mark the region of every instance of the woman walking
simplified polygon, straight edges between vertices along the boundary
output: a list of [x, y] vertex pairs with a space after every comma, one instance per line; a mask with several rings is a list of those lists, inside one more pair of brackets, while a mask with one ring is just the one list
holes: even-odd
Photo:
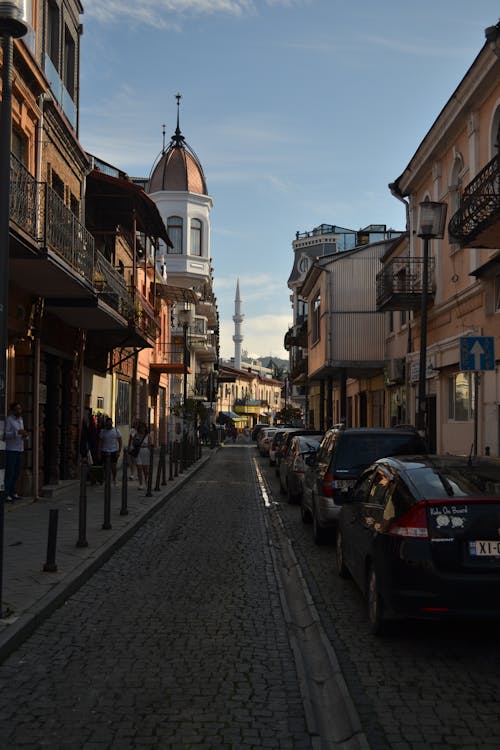
[[137, 426], [137, 433], [135, 437], [135, 443], [140, 447], [136, 458], [137, 476], [140, 490], [143, 486], [143, 478], [145, 486], [147, 484], [150, 460], [150, 456], [151, 436], [144, 422], [139, 422]]

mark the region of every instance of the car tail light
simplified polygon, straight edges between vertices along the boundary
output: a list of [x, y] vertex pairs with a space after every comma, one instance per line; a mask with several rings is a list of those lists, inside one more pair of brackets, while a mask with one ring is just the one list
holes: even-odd
[[426, 503], [421, 501], [414, 506], [402, 516], [398, 519], [387, 529], [387, 533], [394, 536], [414, 538], [428, 538], [428, 533]]
[[325, 497], [333, 497], [333, 482], [334, 478], [332, 473], [326, 473], [323, 477], [322, 486], [322, 495]]

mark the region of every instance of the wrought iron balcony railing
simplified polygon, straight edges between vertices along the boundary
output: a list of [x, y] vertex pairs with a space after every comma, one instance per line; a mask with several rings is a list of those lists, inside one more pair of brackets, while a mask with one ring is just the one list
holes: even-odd
[[[158, 342], [153, 353], [153, 363], [160, 364], [167, 364], [184, 365], [185, 357], [184, 348], [182, 344], [176, 344], [169, 342]], [[187, 359], [187, 363], [189, 366], [189, 353], [186, 351]]]
[[476, 176], [468, 185], [461, 196], [460, 207], [450, 220], [448, 227], [449, 234], [452, 239], [463, 244], [470, 243], [494, 223], [500, 223], [500, 151]]
[[156, 340], [160, 330], [160, 323], [156, 315], [155, 309], [143, 295], [135, 288], [131, 290], [133, 301], [133, 315], [130, 321], [151, 340]]
[[98, 292], [100, 297], [107, 304], [112, 307], [124, 317], [129, 320], [134, 317], [134, 307], [133, 300], [124, 279], [106, 258], [100, 252], [96, 252], [96, 263], [94, 277], [94, 285]]
[[70, 267], [93, 284], [95, 260], [94, 238], [78, 220], [53, 189], [45, 183], [37, 182], [27, 169], [15, 156], [11, 155], [10, 196], [10, 220], [31, 237], [39, 248], [48, 247], [67, 262]]
[[[423, 264], [423, 258], [415, 258], [407, 256], [394, 258], [386, 263], [383, 269], [376, 275], [376, 305], [378, 311], [419, 309], [423, 288], [422, 268]], [[434, 293], [434, 258], [428, 258], [428, 267], [427, 290], [431, 297]]]

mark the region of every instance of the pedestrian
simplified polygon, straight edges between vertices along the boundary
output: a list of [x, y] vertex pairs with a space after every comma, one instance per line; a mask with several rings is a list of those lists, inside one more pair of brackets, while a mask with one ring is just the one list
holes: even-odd
[[135, 440], [137, 434], [137, 430], [138, 420], [134, 419], [131, 426], [127, 451], [128, 455], [129, 473], [129, 479], [132, 480], [134, 479], [134, 467], [136, 467], [136, 459], [138, 451], [136, 451]]
[[18, 402], [13, 402], [10, 407], [10, 412], [6, 420], [5, 434], [6, 446], [5, 485], [6, 502], [13, 502], [21, 498], [17, 493], [16, 488], [21, 469], [21, 463], [25, 441], [28, 436], [28, 432], [24, 428], [24, 424], [22, 414], [22, 405]]
[[114, 484], [116, 484], [117, 464], [118, 458], [122, 448], [122, 438], [121, 434], [117, 428], [113, 427], [113, 420], [108, 416], [105, 420], [104, 426], [99, 433], [99, 451], [102, 458], [110, 457], [112, 479]]
[[137, 472], [139, 485], [140, 490], [143, 486], [142, 482], [144, 478], [144, 484], [147, 485], [150, 461], [150, 456], [151, 436], [144, 422], [139, 422], [135, 439], [135, 443], [138, 448], [138, 453], [136, 459]]

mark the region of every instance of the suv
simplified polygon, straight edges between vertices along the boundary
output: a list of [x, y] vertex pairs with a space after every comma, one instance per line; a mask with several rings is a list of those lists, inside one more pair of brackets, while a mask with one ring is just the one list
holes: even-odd
[[387, 428], [348, 428], [337, 426], [330, 429], [325, 433], [316, 455], [306, 460], [306, 468], [301, 506], [302, 521], [306, 523], [312, 520], [314, 541], [318, 544], [328, 539], [330, 530], [335, 529], [344, 498], [364, 469], [378, 459], [394, 455], [403, 455], [424, 454], [428, 452], [425, 442], [416, 429], [410, 426]]

